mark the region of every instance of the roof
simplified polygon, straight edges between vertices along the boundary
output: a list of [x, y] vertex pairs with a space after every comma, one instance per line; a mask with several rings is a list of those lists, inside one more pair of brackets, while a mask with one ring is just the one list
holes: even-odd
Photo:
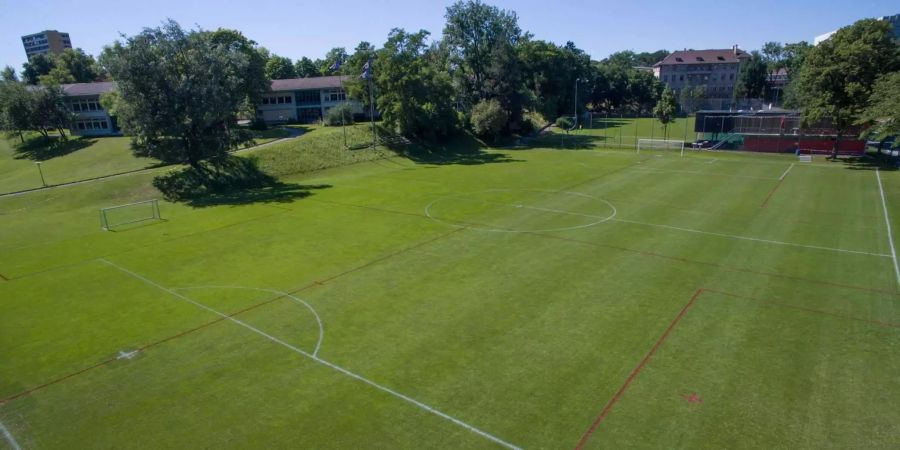
[[116, 90], [116, 83], [113, 81], [108, 81], [106, 82], [78, 83], [72, 84], [65, 84], [61, 85], [63, 92], [66, 96], [87, 96], [98, 95]]
[[[324, 77], [298, 78], [288, 79], [272, 80], [271, 85], [271, 91], [313, 90], [318, 89], [338, 88], [342, 88], [342, 78], [345, 82], [350, 76], [326, 76]], [[112, 81], [105, 82], [79, 83], [61, 85], [62, 90], [66, 96], [87, 96], [98, 95], [116, 90], [116, 82]]]
[[710, 64], [715, 64], [738, 63], [742, 60], [751, 57], [748, 53], [739, 49], [711, 49], [709, 50], [697, 50], [675, 51], [653, 66], [668, 65]]
[[350, 78], [349, 76], [325, 76], [323, 77], [297, 78], [287, 79], [272, 80], [271, 87], [271, 91], [311, 90], [314, 89], [342, 88], [342, 82]]

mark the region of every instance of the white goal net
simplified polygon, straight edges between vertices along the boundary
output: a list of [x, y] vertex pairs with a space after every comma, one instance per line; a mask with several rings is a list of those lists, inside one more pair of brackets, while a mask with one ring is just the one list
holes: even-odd
[[637, 154], [642, 150], [675, 150], [680, 152], [681, 156], [683, 156], [685, 142], [677, 140], [647, 139], [639, 139], [637, 149]]
[[101, 228], [105, 231], [110, 231], [122, 226], [147, 221], [161, 219], [158, 200], [153, 199], [144, 201], [108, 207], [100, 209], [100, 214]]

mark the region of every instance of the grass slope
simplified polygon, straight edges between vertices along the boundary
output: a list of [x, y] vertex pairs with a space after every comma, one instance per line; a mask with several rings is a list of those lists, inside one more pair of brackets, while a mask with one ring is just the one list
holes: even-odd
[[[0, 274], [0, 356], [0, 398], [17, 397], [0, 404], [0, 421], [24, 448], [116, 447], [492, 448], [499, 445], [461, 423], [522, 448], [575, 447], [583, 438], [587, 448], [893, 448], [900, 430], [897, 346], [900, 342], [900, 305], [878, 186], [873, 168], [860, 163], [795, 165], [793, 157], [690, 153], [684, 158], [623, 150], [489, 150], [440, 160], [380, 158], [334, 169], [333, 144], [305, 150], [298, 143], [316, 136], [337, 140], [339, 129], [314, 129], [307, 137], [254, 152], [269, 171], [319, 171], [281, 178], [309, 191], [306, 197], [196, 208], [164, 203], [164, 221], [113, 233], [99, 231], [96, 208], [153, 195], [149, 173], [0, 200]], [[891, 217], [900, 215], [900, 174], [881, 171]], [[118, 354], [143, 349], [128, 360]]]

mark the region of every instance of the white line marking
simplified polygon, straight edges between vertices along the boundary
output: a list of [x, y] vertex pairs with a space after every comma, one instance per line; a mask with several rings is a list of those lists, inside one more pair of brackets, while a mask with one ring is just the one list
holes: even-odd
[[250, 287], [223, 285], [202, 285], [196, 286], [172, 288], [173, 291], [186, 290], [215, 289], [236, 289], [251, 290], [271, 293], [285, 297], [303, 305], [310, 311], [316, 320], [318, 327], [318, 339], [311, 356], [316, 356], [320, 349], [324, 338], [324, 327], [323, 322], [314, 308], [307, 302], [299, 298], [281, 291], [269, 289]]
[[809, 245], [786, 242], [743, 236], [712, 232], [660, 224], [649, 223], [616, 218], [611, 221], [675, 230], [693, 233], [710, 235], [728, 238], [779, 245], [780, 245], [844, 253], [857, 254], [880, 257], [891, 257], [891, 255], [885, 254], [835, 248], [821, 246]]
[[9, 444], [10, 444], [13, 450], [22, 450], [18, 443], [13, 436], [5, 426], [0, 421], [0, 430]]
[[712, 164], [717, 161], [719, 160], [715, 158], [713, 159], [712, 159], [705, 164]]
[[679, 173], [712, 176], [740, 178], [763, 180], [776, 180], [778, 178], [762, 177], [734, 174], [727, 174], [711, 172], [692, 171], [649, 168], [643, 168], [634, 170], [641, 172]]
[[782, 181], [788, 174], [794, 166], [796, 164], [792, 163], [791, 163], [787, 169], [785, 171], [779, 178], [779, 181]]
[[886, 200], [879, 169], [876, 167], [876, 177], [878, 182], [881, 201], [883, 208], [889, 243], [898, 285], [900, 285], [900, 265], [898, 265], [898, 260], [893, 240], [891, 224], [887, 207]]
[[[613, 204], [603, 199], [590, 195], [577, 192], [534, 189], [489, 189], [489, 190], [473, 192], [466, 194], [452, 195], [439, 198], [426, 205], [424, 210], [425, 216], [436, 222], [459, 228], [491, 232], [514, 233], [530, 233], [572, 230], [590, 227], [613, 219], [617, 214], [617, 210]], [[518, 208], [532, 209], [541, 211], [574, 215], [597, 219], [597, 221], [587, 224], [569, 227], [533, 230], [521, 230], [470, 226], [452, 222], [450, 218], [446, 220], [433, 216], [430, 211], [433, 205], [445, 199], [454, 199]], [[469, 198], [465, 195], [469, 195], [490, 192], [508, 192], [511, 191], [528, 191], [559, 194], [564, 194], [592, 199], [607, 204], [613, 212], [607, 217], [596, 216], [560, 210], [528, 206], [520, 203], [512, 203], [492, 202], [488, 200]]]
[[410, 397], [374, 382], [339, 366], [311, 354], [276, 337], [266, 333], [236, 318], [229, 316], [210, 307], [189, 298], [171, 289], [165, 287], [137, 273], [127, 269], [103, 258], [99, 260], [131, 276], [182, 300], [230, 321], [312, 360], [391, 395], [406, 401], [426, 411], [436, 415], [483, 437], [512, 450], [521, 450], [520, 448], [451, 416]]
[[138, 352], [138, 350], [127, 352], [123, 350], [119, 352], [117, 359], [119, 360], [128, 359], [132, 359]]

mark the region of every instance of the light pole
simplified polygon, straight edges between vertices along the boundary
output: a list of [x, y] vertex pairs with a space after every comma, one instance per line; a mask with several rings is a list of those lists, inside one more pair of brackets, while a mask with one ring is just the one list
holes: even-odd
[[42, 163], [39, 161], [35, 163], [38, 169], [41, 179], [43, 187], [45, 187], [47, 186], [42, 172], [41, 165]]
[[573, 130], [576, 130], [578, 125], [578, 83], [582, 81], [581, 78], [576, 78], [575, 82], [574, 91], [574, 125]]

